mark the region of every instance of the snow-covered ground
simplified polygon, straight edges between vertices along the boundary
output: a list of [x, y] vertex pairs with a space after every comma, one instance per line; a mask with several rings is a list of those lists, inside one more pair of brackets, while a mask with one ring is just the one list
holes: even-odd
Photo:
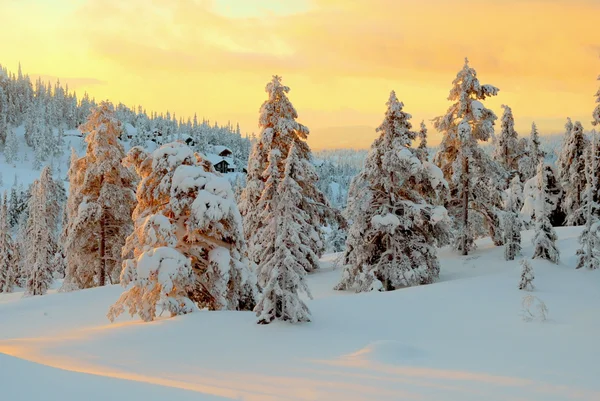
[[[503, 249], [492, 246], [489, 240], [479, 241], [479, 248], [466, 258], [445, 249], [440, 251], [442, 270], [440, 283], [385, 293], [352, 294], [331, 290], [341, 274], [334, 254], [323, 257], [321, 270], [308, 277], [314, 300], [308, 301], [314, 321], [299, 325], [280, 323], [257, 326], [253, 312], [203, 312], [147, 323], [124, 317], [111, 325], [104, 315], [123, 289], [116, 286], [23, 299], [21, 293], [0, 294], [0, 399], [13, 401], [198, 400], [235, 400], [258, 401], [291, 400], [355, 401], [420, 400], [536, 400], [600, 400], [598, 365], [600, 322], [600, 271], [574, 270], [579, 228], [558, 228], [562, 260], [559, 266], [534, 259], [536, 295], [548, 305], [548, 321], [525, 322], [521, 317], [521, 300], [527, 293], [517, 290], [520, 269], [518, 261], [504, 262]], [[530, 232], [524, 232], [524, 257], [531, 257]]]

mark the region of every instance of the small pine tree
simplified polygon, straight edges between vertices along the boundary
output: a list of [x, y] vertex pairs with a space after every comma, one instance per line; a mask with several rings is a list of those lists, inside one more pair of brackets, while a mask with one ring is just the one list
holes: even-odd
[[293, 323], [310, 321], [310, 311], [297, 292], [302, 291], [311, 297], [310, 291], [304, 278], [308, 260], [318, 258], [300, 237], [305, 234], [302, 227], [306, 225], [310, 217], [300, 206], [302, 188], [294, 179], [302, 174], [302, 168], [296, 146], [292, 145], [286, 163], [283, 179], [280, 181], [278, 169], [279, 150], [272, 150], [269, 159], [269, 178], [265, 184], [265, 190], [272, 193], [271, 210], [265, 214], [266, 224], [261, 236], [262, 254], [258, 273], [259, 283], [263, 288], [263, 296], [255, 308], [259, 324], [268, 324], [275, 320], [287, 321]]
[[42, 172], [41, 177], [32, 184], [31, 195], [28, 207], [29, 211], [26, 226], [26, 242], [24, 246], [24, 265], [27, 270], [26, 295], [44, 295], [53, 281], [52, 261], [57, 249], [57, 242], [53, 230], [57, 213], [54, 208], [51, 191], [51, 180], [48, 166]]
[[504, 219], [503, 229], [505, 248], [505, 260], [514, 260], [516, 256], [520, 254], [521, 250], [521, 231], [522, 223], [518, 213], [519, 207], [517, 199], [520, 188], [520, 179], [518, 175], [516, 175], [511, 182], [509, 190]]
[[6, 293], [11, 292], [16, 280], [17, 276], [14, 251], [14, 246], [10, 231], [10, 226], [8, 217], [7, 198], [6, 191], [4, 194], [0, 211], [0, 293]]
[[[595, 95], [596, 99], [596, 103], [598, 103], [598, 104], [595, 108], [592, 114], [593, 118], [592, 124], [595, 126], [600, 125], [600, 88], [599, 88]], [[600, 76], [598, 76], [598, 80], [600, 80]]]
[[523, 182], [526, 182], [531, 179], [536, 175], [537, 167], [539, 161], [544, 159], [546, 155], [544, 151], [541, 148], [541, 143], [539, 137], [539, 133], [536, 125], [534, 121], [531, 130], [529, 140], [522, 138], [526, 142], [526, 146], [523, 146], [523, 156], [519, 162], [519, 172]]
[[327, 252], [335, 252], [333, 253], [341, 252], [345, 250], [345, 243], [347, 239], [347, 235], [346, 230], [342, 229], [338, 225], [334, 224], [331, 228], [326, 240], [327, 244]]
[[418, 147], [416, 151], [417, 158], [422, 162], [426, 162], [429, 158], [427, 144], [427, 134], [428, 130], [423, 120], [422, 122], [421, 120], [420, 129], [417, 135], [420, 141]]
[[519, 160], [522, 154], [519, 152], [518, 139], [518, 135], [514, 128], [514, 118], [512, 113], [512, 109], [509, 106], [503, 105], [504, 111], [501, 121], [501, 129], [496, 144], [493, 155], [493, 159], [503, 167], [508, 173], [513, 172], [518, 170]]
[[534, 281], [534, 272], [532, 267], [529, 261], [525, 259], [521, 260], [522, 267], [520, 280], [519, 285], [519, 290], [532, 291], [534, 290], [533, 279]]
[[535, 215], [535, 233], [532, 240], [534, 247], [533, 259], [540, 258], [546, 259], [555, 263], [559, 263], [560, 254], [556, 244], [557, 236], [555, 231], [550, 222], [549, 215], [550, 204], [548, 189], [548, 185], [544, 168], [544, 162], [540, 162], [538, 166], [537, 173], [538, 190], [536, 202]]
[[15, 174], [15, 181], [11, 187], [10, 194], [10, 198], [8, 208], [8, 217], [9, 223], [11, 228], [15, 226], [19, 220], [18, 205], [19, 197], [17, 193], [17, 177]]
[[18, 157], [19, 143], [15, 133], [12, 129], [9, 129], [6, 141], [4, 153], [5, 159], [7, 164], [13, 164], [18, 161]]

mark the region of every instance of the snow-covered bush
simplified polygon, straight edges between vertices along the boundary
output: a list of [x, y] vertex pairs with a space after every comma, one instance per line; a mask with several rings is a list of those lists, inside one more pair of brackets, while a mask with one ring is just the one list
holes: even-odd
[[545, 303], [540, 299], [532, 295], [525, 295], [522, 300], [522, 308], [521, 315], [524, 321], [529, 322], [536, 320], [538, 320], [542, 322], [547, 320], [548, 313], [548, 309]]
[[535, 288], [533, 284], [534, 277], [534, 272], [532, 267], [529, 261], [524, 259], [520, 263], [522, 268], [520, 280], [519, 285], [519, 290], [531, 291]]

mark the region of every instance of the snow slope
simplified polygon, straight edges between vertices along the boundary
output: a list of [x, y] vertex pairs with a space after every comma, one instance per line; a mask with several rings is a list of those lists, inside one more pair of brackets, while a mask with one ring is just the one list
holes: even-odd
[[[105, 317], [108, 306], [116, 300], [122, 289], [116, 286], [25, 299], [20, 293], [0, 295], [0, 397], [11, 401], [150, 400], [230, 400], [267, 401], [282, 400], [367, 401], [410, 400], [600, 400], [597, 361], [600, 324], [600, 272], [574, 270], [579, 228], [558, 228], [563, 261], [558, 266], [534, 259], [536, 295], [549, 307], [549, 321], [525, 323], [520, 316], [523, 292], [517, 290], [520, 270], [518, 261], [504, 262], [502, 248], [493, 247], [488, 240], [479, 241], [479, 249], [466, 258], [445, 249], [441, 251], [442, 275], [439, 283], [387, 293], [352, 294], [331, 290], [342, 270], [335, 266], [336, 255], [328, 255], [322, 260], [323, 268], [308, 278], [315, 299], [307, 302], [313, 314], [313, 322], [296, 326], [280, 323], [263, 326], [255, 324], [255, 316], [248, 312], [203, 312], [147, 323], [125, 318], [111, 325]], [[530, 232], [524, 232], [524, 256], [531, 256]]]
[[[36, 179], [40, 176], [41, 168], [37, 170], [33, 168], [34, 154], [33, 148], [27, 146], [24, 135], [25, 131], [24, 125], [13, 129], [17, 137], [19, 144], [17, 157], [17, 161], [11, 164], [7, 163], [3, 152], [0, 152], [0, 195], [5, 191], [10, 191], [11, 187], [15, 181], [26, 189]], [[43, 162], [43, 166], [47, 165], [52, 167], [53, 178], [64, 180], [65, 187], [68, 188], [67, 176], [70, 161], [71, 149], [74, 148], [78, 156], [85, 155], [87, 145], [80, 131], [76, 129], [74, 130], [66, 130], [64, 139], [65, 145], [63, 155], [57, 158], [49, 158], [47, 161]], [[150, 152], [157, 148], [157, 144], [151, 141], [146, 141], [145, 149]], [[241, 173], [228, 173], [223, 176], [226, 176], [232, 184]], [[129, 124], [125, 124], [125, 128], [128, 133], [132, 135], [136, 132], [135, 128]], [[126, 152], [132, 147], [129, 141], [122, 141]], [[57, 135], [57, 129], [53, 129], [53, 134]]]

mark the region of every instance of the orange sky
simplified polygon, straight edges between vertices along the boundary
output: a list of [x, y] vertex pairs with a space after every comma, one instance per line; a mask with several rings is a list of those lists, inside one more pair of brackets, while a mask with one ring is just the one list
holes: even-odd
[[[600, 66], [600, 32], [598, 28], [599, 0], [585, 0], [199, 0], [0, 0], [0, 31], [2, 55], [0, 62], [15, 72], [19, 60], [28, 74], [59, 78], [78, 91], [132, 106], [141, 104], [149, 110], [170, 111], [186, 117], [195, 111], [214, 122], [239, 121], [243, 131], [257, 132], [258, 109], [265, 98], [264, 86], [273, 74], [282, 75], [300, 116], [299, 120], [311, 128], [310, 144], [314, 147], [368, 147], [375, 136], [373, 128], [381, 122], [390, 89], [395, 89], [406, 110], [413, 115], [415, 125], [445, 112], [451, 83], [467, 55], [482, 81], [500, 87], [500, 96], [487, 104], [501, 115], [501, 103], [512, 106], [519, 132], [527, 135], [533, 119], [544, 134], [560, 132], [568, 115], [589, 129]], [[439, 143], [439, 134], [431, 132], [431, 144]]]

